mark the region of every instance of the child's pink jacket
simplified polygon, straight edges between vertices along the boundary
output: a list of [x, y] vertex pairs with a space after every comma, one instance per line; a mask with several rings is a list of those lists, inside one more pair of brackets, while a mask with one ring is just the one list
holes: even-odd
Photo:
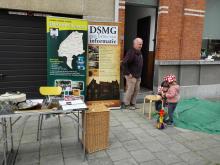
[[180, 98], [180, 93], [179, 95], [180, 90], [180, 86], [178, 85], [175, 85], [171, 86], [168, 90], [166, 94], [167, 102], [170, 103], [177, 103], [178, 102]]

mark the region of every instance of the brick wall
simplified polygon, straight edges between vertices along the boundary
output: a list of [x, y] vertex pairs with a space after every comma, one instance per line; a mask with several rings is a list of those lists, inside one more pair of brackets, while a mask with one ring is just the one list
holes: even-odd
[[161, 60], [196, 60], [200, 59], [200, 54], [202, 38], [204, 20], [205, 0], [160, 0], [160, 3], [158, 15], [158, 25], [157, 38], [156, 55], [156, 59]]

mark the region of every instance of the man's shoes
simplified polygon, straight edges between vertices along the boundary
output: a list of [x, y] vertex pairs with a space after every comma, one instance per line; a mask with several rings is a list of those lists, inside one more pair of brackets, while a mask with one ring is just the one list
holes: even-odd
[[123, 102], [121, 105], [121, 110], [124, 110], [129, 109], [129, 105], [125, 105]]
[[135, 106], [131, 106], [130, 105], [129, 110], [136, 110], [136, 107]]
[[139, 109], [138, 106], [137, 108], [135, 104], [130, 104], [130, 108], [128, 109], [133, 110]]

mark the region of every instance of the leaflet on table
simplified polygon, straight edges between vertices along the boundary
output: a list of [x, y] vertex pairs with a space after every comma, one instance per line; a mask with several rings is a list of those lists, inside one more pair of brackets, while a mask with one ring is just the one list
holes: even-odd
[[73, 105], [63, 105], [62, 108], [64, 110], [73, 110], [82, 109], [86, 109], [87, 108], [86, 104], [75, 104]]
[[80, 98], [79, 100], [67, 101], [63, 100], [59, 101], [59, 103], [61, 106], [66, 105], [73, 105], [80, 104], [84, 104], [84, 103]]

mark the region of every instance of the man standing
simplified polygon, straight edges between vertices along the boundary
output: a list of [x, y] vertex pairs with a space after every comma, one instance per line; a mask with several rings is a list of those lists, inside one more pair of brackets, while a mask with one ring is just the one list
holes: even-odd
[[123, 66], [125, 78], [126, 80], [127, 90], [125, 94], [124, 100], [122, 104], [122, 109], [126, 109], [128, 108], [131, 110], [135, 110], [136, 108], [136, 98], [138, 93], [140, 89], [141, 76], [143, 64], [143, 59], [142, 55], [141, 50], [143, 44], [143, 40], [140, 38], [135, 38], [133, 41], [133, 48], [131, 49], [127, 52], [122, 64]]

